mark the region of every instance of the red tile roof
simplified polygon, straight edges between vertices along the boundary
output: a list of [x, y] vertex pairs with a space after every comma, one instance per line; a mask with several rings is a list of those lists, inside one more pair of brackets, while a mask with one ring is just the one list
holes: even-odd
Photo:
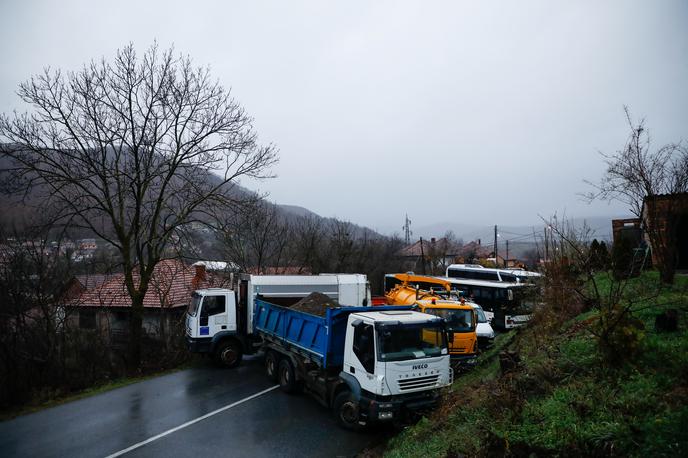
[[76, 275], [75, 278], [80, 284], [83, 289], [87, 290], [101, 285], [107, 281], [113, 278], [113, 274], [90, 274], [86, 275]]
[[[177, 260], [163, 260], [156, 266], [146, 295], [144, 299], [144, 307], [151, 308], [168, 308], [186, 306], [189, 302], [192, 290], [213, 286], [220, 286], [221, 280], [209, 273], [205, 273], [204, 278], [196, 278], [196, 269]], [[105, 307], [131, 307], [131, 301], [126, 288], [123, 274], [116, 274], [101, 284], [87, 290], [73, 300], [70, 305], [76, 306]], [[134, 283], [138, 281], [138, 275], [134, 273]]]
[[460, 248], [459, 253], [458, 253], [460, 257], [466, 257], [472, 254], [478, 258], [484, 258], [490, 256], [493, 252], [491, 249], [479, 244], [475, 241], [471, 241]]

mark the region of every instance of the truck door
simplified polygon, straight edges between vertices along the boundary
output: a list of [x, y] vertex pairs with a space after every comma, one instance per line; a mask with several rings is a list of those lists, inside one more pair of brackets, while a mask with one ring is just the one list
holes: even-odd
[[374, 374], [375, 370], [376, 355], [375, 348], [374, 325], [361, 322], [353, 326], [353, 331], [352, 348], [354, 356], [351, 360], [348, 372], [356, 377], [360, 384], [362, 389], [372, 392], [375, 392], [376, 383]]
[[236, 323], [234, 317], [230, 317], [228, 312], [232, 309], [233, 301], [228, 301], [227, 293], [217, 295], [206, 295], [203, 300], [199, 318], [199, 335], [202, 337], [207, 336], [211, 337], [219, 332], [227, 330], [232, 331], [236, 331]]

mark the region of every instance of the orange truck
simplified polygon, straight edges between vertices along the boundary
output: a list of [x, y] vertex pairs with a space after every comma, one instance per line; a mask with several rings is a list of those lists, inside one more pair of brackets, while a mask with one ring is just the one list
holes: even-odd
[[465, 302], [463, 298], [452, 299], [451, 284], [440, 279], [426, 276], [407, 274], [397, 274], [397, 278], [402, 281], [385, 293], [385, 299], [388, 305], [406, 305], [415, 307], [421, 312], [441, 317], [446, 321], [448, 334], [452, 334], [454, 338], [450, 338], [449, 349], [452, 365], [458, 367], [465, 367], [475, 364], [478, 350], [477, 333], [477, 314], [475, 308]]

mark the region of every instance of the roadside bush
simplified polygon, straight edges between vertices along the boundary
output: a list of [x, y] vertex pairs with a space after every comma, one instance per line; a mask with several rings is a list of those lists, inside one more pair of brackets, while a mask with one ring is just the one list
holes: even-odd
[[640, 273], [634, 269], [634, 246], [627, 238], [621, 237], [613, 244], [611, 258], [613, 275], [616, 280], [624, 280], [636, 276]]
[[626, 361], [636, 358], [641, 348], [641, 344], [645, 335], [645, 330], [643, 322], [633, 316], [629, 310], [617, 304], [615, 304], [610, 307], [600, 310], [594, 331], [598, 338], [599, 347], [607, 362], [613, 365], [619, 365]]

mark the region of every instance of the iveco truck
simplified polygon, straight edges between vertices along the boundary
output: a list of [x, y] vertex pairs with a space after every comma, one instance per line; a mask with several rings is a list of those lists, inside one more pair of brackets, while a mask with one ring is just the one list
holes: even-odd
[[255, 302], [260, 298], [277, 305], [290, 306], [315, 291], [327, 295], [342, 305], [353, 306], [368, 306], [371, 301], [369, 284], [365, 275], [359, 274], [289, 275], [255, 275], [243, 274], [237, 278], [237, 282], [232, 289], [213, 288], [198, 290], [193, 293], [186, 317], [186, 338], [188, 347], [192, 352], [212, 354], [221, 365], [232, 367], [239, 365], [243, 355], [256, 353], [262, 346], [262, 338], [255, 332], [254, 325]]
[[308, 391], [324, 406], [332, 408], [339, 424], [348, 429], [359, 429], [371, 423], [391, 421], [416, 411], [432, 407], [437, 401], [440, 389], [450, 384], [452, 380], [445, 322], [438, 317], [410, 310], [406, 307], [339, 307], [326, 309], [323, 317], [258, 300], [256, 304], [255, 331], [264, 338], [265, 368], [268, 377], [278, 382], [285, 392]]

